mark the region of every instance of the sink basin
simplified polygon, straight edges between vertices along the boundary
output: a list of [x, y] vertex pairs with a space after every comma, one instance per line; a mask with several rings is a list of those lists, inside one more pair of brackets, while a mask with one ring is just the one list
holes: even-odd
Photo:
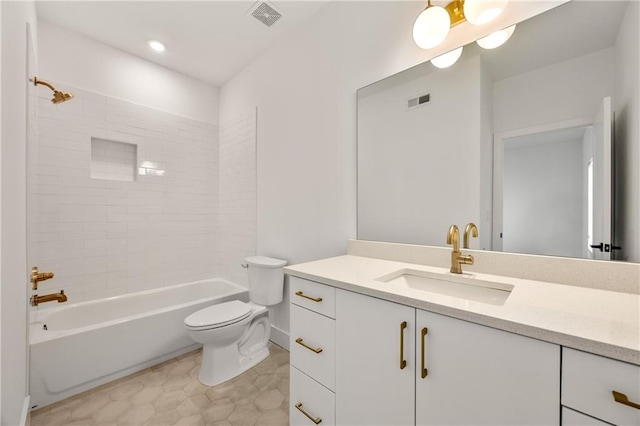
[[513, 285], [478, 279], [472, 274], [452, 274], [448, 272], [444, 273], [407, 269], [403, 269], [376, 279], [397, 286], [455, 297], [462, 299], [496, 305], [503, 305], [513, 290]]

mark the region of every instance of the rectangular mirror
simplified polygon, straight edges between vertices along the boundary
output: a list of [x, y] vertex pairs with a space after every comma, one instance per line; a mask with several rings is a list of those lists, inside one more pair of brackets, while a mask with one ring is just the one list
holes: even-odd
[[559, 256], [640, 261], [638, 196], [640, 192], [638, 144], [638, 107], [640, 86], [638, 70], [639, 4], [633, 1], [572, 1], [516, 25], [511, 37], [500, 47], [488, 50], [475, 43], [464, 46], [462, 55], [452, 66], [440, 70], [429, 61], [358, 90], [357, 96], [358, 166], [358, 239], [445, 247], [447, 227], [456, 223], [462, 230], [469, 221], [479, 225], [479, 239], [472, 239], [471, 248]]

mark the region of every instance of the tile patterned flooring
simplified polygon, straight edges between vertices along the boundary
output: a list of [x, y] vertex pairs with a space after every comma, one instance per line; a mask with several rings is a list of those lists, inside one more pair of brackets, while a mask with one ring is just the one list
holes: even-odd
[[201, 358], [201, 350], [197, 350], [150, 368], [32, 412], [31, 417], [31, 426], [41, 426], [74, 425], [78, 426], [109, 425], [113, 426], [136, 425], [154, 426], [173, 425], [206, 425], [233, 426], [266, 425], [283, 426], [288, 424], [289, 386], [289, 353], [275, 344], [270, 346], [271, 354], [266, 360], [234, 379], [214, 387], [203, 386], [197, 379]]

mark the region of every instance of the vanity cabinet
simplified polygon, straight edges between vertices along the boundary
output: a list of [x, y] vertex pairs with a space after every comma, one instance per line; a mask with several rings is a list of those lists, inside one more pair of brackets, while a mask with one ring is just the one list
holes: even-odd
[[606, 423], [592, 417], [586, 415], [582, 413], [569, 409], [565, 407], [562, 407], [562, 426], [606, 426], [611, 424]]
[[[567, 348], [563, 348], [562, 367], [562, 405], [606, 422], [618, 425], [640, 425], [640, 366], [630, 364], [588, 353]], [[568, 419], [563, 416], [563, 425], [571, 425], [572, 416]], [[618, 402], [614, 396], [615, 391], [618, 395]]]
[[560, 347], [555, 345], [390, 302], [338, 289], [336, 295], [336, 424], [414, 425], [469, 424], [534, 424], [545, 425], [558, 424], [560, 420]]
[[377, 299], [338, 289], [336, 295], [336, 423], [340, 425], [415, 425], [415, 391], [414, 387], [416, 367], [414, 360], [415, 309], [410, 307]]
[[560, 347], [556, 345], [418, 309], [416, 315], [416, 349], [415, 362], [417, 367], [416, 382], [416, 424], [423, 425], [465, 424], [470, 425], [551, 425], [559, 423], [560, 371]]
[[336, 359], [335, 344], [335, 288], [294, 277], [290, 278], [290, 370], [291, 374], [290, 385], [290, 425], [311, 425], [316, 424], [335, 425], [335, 363]]

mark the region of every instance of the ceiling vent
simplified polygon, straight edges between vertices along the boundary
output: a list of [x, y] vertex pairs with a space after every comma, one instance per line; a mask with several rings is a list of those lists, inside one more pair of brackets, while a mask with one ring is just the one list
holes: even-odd
[[254, 6], [250, 9], [249, 14], [268, 27], [272, 27], [277, 22], [281, 19], [282, 15], [278, 10], [276, 10], [272, 3], [265, 1], [259, 1], [254, 4]]

